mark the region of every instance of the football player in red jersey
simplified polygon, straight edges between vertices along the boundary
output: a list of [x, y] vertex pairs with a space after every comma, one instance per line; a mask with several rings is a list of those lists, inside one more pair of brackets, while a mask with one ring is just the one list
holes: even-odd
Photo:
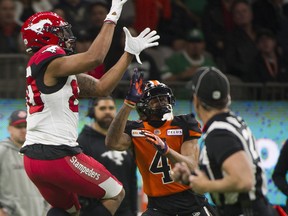
[[[198, 163], [199, 148], [197, 140], [201, 137], [201, 131], [200, 126], [192, 114], [173, 116], [173, 107], [175, 100], [172, 90], [166, 85], [156, 80], [150, 80], [146, 82], [143, 92], [143, 74], [135, 71], [132, 78], [129, 91], [122, 107], [114, 119], [108, 130], [106, 138], [106, 145], [112, 149], [117, 150], [125, 150], [131, 147], [135, 155], [136, 163], [142, 176], [144, 192], [148, 195], [148, 208], [141, 216], [177, 216], [175, 215], [187, 216], [195, 215], [202, 216], [213, 215], [209, 210], [210, 207], [205, 197], [190, 190], [189, 186], [180, 184], [173, 181], [170, 175], [171, 170], [176, 162], [186, 162], [192, 170], [197, 167]], [[129, 115], [131, 111], [135, 106], [139, 114], [141, 120], [135, 121], [127, 121]]]
[[75, 39], [71, 31], [71, 26], [55, 13], [49, 12], [42, 12], [32, 15], [22, 26], [22, 36], [28, 52], [31, 56], [26, 69], [26, 80], [27, 84], [26, 95], [26, 101], [28, 114], [27, 119], [27, 131], [26, 140], [21, 150], [24, 155], [24, 164], [27, 174], [37, 187], [45, 199], [54, 207], [48, 212], [47, 216], [64, 215], [78, 215], [80, 207], [77, 195], [94, 198], [101, 200], [103, 205], [99, 207], [98, 214], [102, 216], [114, 215], [124, 196], [124, 191], [121, 183], [98, 162], [82, 153], [77, 141], [78, 131], [78, 97], [83, 96], [91, 97], [100, 96], [106, 96], [111, 93], [126, 70], [134, 55], [140, 63], [139, 54], [143, 49], [159, 45], [156, 41], [159, 37], [156, 33], [147, 28], [136, 37], [131, 37], [129, 31], [125, 28], [126, 39], [125, 52], [116, 64], [102, 77], [98, 80], [83, 73], [102, 63], [109, 49], [117, 20], [120, 16], [123, 4], [128, 0], [112, 0], [112, 5], [99, 34], [86, 52], [74, 55]]

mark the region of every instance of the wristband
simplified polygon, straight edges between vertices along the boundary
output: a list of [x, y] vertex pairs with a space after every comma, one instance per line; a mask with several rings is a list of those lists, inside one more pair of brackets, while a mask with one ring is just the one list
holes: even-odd
[[124, 104], [125, 104], [131, 108], [133, 108], [133, 110], [136, 106], [136, 103], [133, 102], [126, 99], [124, 100]]
[[164, 155], [164, 156], [168, 154], [170, 150], [169, 145], [168, 147], [167, 143], [164, 144], [166, 144], [164, 149], [161, 149], [157, 148], [159, 153], [162, 155]]
[[116, 23], [111, 20], [104, 20], [104, 23], [111, 24], [117, 25], [116, 24]]
[[[170, 152], [170, 148], [167, 146], [166, 152], [162, 154], [164, 155], [164, 156], [168, 154]], [[167, 145], [167, 144], [166, 143], [166, 145]]]

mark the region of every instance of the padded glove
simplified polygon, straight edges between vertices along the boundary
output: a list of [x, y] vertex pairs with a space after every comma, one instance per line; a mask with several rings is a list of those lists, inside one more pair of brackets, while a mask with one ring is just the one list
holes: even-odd
[[125, 26], [123, 29], [125, 33], [125, 46], [124, 50], [127, 52], [136, 56], [136, 59], [139, 64], [143, 64], [142, 63], [139, 56], [142, 51], [147, 48], [160, 45], [158, 44], [160, 43], [154, 42], [160, 38], [160, 37], [155, 30], [151, 31], [150, 28], [147, 28], [142, 31], [137, 37], [132, 37], [129, 31]]
[[135, 67], [134, 72], [130, 81], [130, 86], [124, 102], [127, 105], [133, 108], [135, 108], [137, 102], [141, 99], [143, 92], [144, 85], [143, 84], [143, 72], [139, 72], [137, 68], [136, 69]]
[[126, 2], [128, 0], [112, 0], [112, 4], [110, 10], [105, 19], [104, 22], [114, 22], [112, 23], [117, 24], [117, 22], [120, 17], [123, 6]]
[[156, 135], [155, 135], [149, 131], [143, 130], [142, 133], [145, 137], [146, 141], [147, 141], [152, 144], [154, 145], [154, 146], [161, 155], [166, 155], [169, 151], [169, 147], [166, 143], [165, 141], [164, 141]]

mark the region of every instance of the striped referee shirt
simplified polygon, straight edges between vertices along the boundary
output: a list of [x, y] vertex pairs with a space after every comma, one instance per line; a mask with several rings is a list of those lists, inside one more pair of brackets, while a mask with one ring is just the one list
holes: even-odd
[[251, 191], [247, 192], [248, 193], [240, 192], [210, 193], [212, 200], [217, 206], [221, 206], [239, 204], [243, 201], [255, 200], [262, 197], [267, 193], [267, 189], [265, 175], [260, 164], [260, 158], [255, 147], [255, 140], [250, 129], [246, 124], [243, 119], [231, 112], [227, 112], [225, 113], [217, 114], [208, 121], [203, 130], [204, 133], [203, 138], [204, 145], [201, 151], [200, 158], [200, 166], [212, 180], [217, 179], [221, 179], [225, 174], [221, 168], [223, 163], [228, 157], [237, 152], [242, 150], [246, 152], [248, 159], [252, 162], [255, 176], [255, 184]]

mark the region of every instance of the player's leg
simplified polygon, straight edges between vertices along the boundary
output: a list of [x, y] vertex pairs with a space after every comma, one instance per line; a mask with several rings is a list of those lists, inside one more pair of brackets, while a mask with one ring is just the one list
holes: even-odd
[[27, 174], [31, 180], [37, 187], [39, 191], [44, 198], [52, 207], [47, 213], [48, 216], [52, 215], [61, 216], [67, 216], [65, 215], [74, 216], [78, 216], [80, 211], [80, 206], [77, 195], [60, 187], [56, 186], [57, 182], [54, 178], [57, 173], [52, 173], [51, 170], [57, 170], [54, 163], [51, 167], [50, 164], [47, 167], [47, 162], [40, 160], [35, 160], [24, 156], [24, 162], [25, 170]]
[[121, 183], [100, 163], [93, 158], [88, 156], [84, 154], [80, 154], [70, 157], [66, 157], [66, 162], [69, 167], [71, 167], [74, 173], [75, 181], [72, 182], [79, 182], [80, 188], [75, 185], [73, 187], [77, 194], [81, 196], [95, 198], [101, 201], [102, 205], [98, 205], [95, 211], [97, 211], [98, 215], [106, 216], [114, 215], [121, 203], [125, 196], [125, 192]]
[[[78, 154], [78, 155], [49, 161], [41, 160], [34, 160], [24, 156], [24, 162], [27, 174], [37, 187], [44, 197], [53, 207], [57, 207], [66, 210], [74, 207], [78, 211], [80, 207], [77, 194], [86, 197], [90, 197], [103, 200], [103, 205], [113, 216], [123, 200], [125, 193], [122, 184], [101, 164], [92, 158], [84, 154]], [[33, 171], [32, 173], [31, 167], [33, 167]]]
[[37, 185], [39, 191], [47, 202], [53, 207], [48, 211], [47, 216], [78, 216], [80, 211], [80, 205], [79, 203], [77, 194], [64, 190], [61, 188], [52, 184], [45, 182], [39, 182], [38, 180]]

